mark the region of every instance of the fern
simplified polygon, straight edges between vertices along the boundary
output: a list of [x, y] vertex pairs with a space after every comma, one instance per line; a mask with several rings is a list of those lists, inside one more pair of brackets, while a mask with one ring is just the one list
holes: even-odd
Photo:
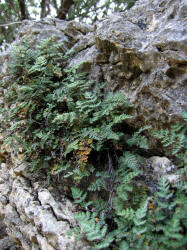
[[134, 217], [133, 220], [135, 226], [133, 228], [133, 232], [136, 234], [141, 234], [141, 235], [145, 233], [147, 231], [146, 222], [146, 216], [148, 201], [146, 200], [140, 207], [136, 212]]
[[130, 146], [131, 146], [135, 145], [141, 147], [139, 148], [148, 149], [148, 145], [147, 138], [144, 136], [140, 135], [142, 132], [151, 128], [151, 126], [146, 126], [142, 128], [141, 128], [136, 132], [135, 132], [131, 138], [127, 140], [127, 144]]
[[138, 168], [138, 163], [137, 156], [128, 151], [126, 151], [123, 155], [121, 158], [120, 156], [119, 163], [121, 167], [122, 165], [127, 167], [128, 168], [132, 170], [137, 170]]
[[80, 225], [86, 236], [88, 240], [92, 241], [96, 240], [100, 240], [104, 238], [106, 234], [107, 230], [107, 226], [103, 224], [102, 220], [100, 223], [99, 218], [97, 223], [97, 215], [96, 213], [92, 213], [92, 215], [89, 211], [85, 213], [84, 212], [78, 213], [76, 214], [75, 218], [79, 221]]
[[126, 241], [123, 240], [123, 242], [122, 240], [119, 246], [119, 249], [122, 250], [128, 250], [129, 248], [129, 246]]
[[79, 140], [78, 139], [74, 141], [68, 144], [68, 145], [65, 152], [64, 153], [65, 156], [69, 153], [74, 150], [78, 150], [78, 146]]
[[111, 232], [107, 234], [101, 242], [95, 245], [94, 249], [104, 249], [109, 247], [114, 240], [115, 232]]
[[92, 191], [96, 192], [94, 191], [100, 191], [102, 189], [106, 189], [106, 187], [105, 182], [101, 179], [100, 178], [98, 179], [94, 182], [88, 186], [88, 190], [94, 192]]
[[[132, 220], [133, 219], [135, 215], [135, 211], [131, 208], [127, 208], [120, 211], [118, 213], [116, 208], [117, 215], [121, 216], [126, 219], [128, 220]], [[115, 204], [114, 203], [114, 207], [115, 209]], [[118, 208], [119, 205], [116, 206]]]
[[78, 188], [76, 188], [72, 187], [71, 189], [75, 204], [76, 203], [82, 203], [85, 199], [87, 195], [87, 193], [84, 193], [83, 195], [83, 191]]
[[170, 221], [167, 224], [164, 228], [164, 236], [162, 237], [164, 245], [166, 245], [168, 247], [174, 247], [176, 248], [181, 246], [184, 245], [179, 242], [184, 239], [180, 232], [182, 231], [182, 227], [180, 225], [180, 221], [176, 214], [174, 214], [174, 215]]
[[171, 152], [172, 155], [179, 159], [183, 166], [184, 167], [186, 168], [187, 166], [186, 162], [187, 148], [187, 127], [185, 123], [186, 121], [186, 112], [183, 112], [182, 115], [184, 119], [184, 123], [180, 123], [175, 125], [172, 125], [170, 129], [168, 129], [157, 131], [153, 131], [153, 135], [160, 140], [164, 147], [169, 148]]
[[[171, 199], [173, 195], [169, 190], [169, 185], [165, 177], [162, 177], [159, 182], [158, 191], [155, 195], [155, 200], [157, 204], [158, 208], [156, 212], [156, 220], [159, 222], [160, 220], [161, 222], [163, 221], [167, 218], [166, 211], [172, 210], [173, 208], [176, 204], [175, 202], [170, 202], [170, 198]], [[160, 223], [159, 223], [158, 223], [157, 228], [158, 232], [161, 228], [162, 231], [162, 227]]]

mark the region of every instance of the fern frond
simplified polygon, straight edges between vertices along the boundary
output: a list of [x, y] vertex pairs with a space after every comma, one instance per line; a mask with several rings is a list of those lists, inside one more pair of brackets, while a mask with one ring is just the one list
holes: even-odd
[[104, 239], [101, 239], [103, 240], [99, 243], [95, 245], [94, 249], [104, 249], [110, 246], [110, 245], [114, 240], [115, 234], [114, 230], [113, 232], [108, 233]]
[[88, 240], [92, 241], [96, 240], [100, 240], [104, 238], [106, 234], [107, 230], [107, 226], [102, 223], [98, 222], [98, 224], [96, 221], [97, 215], [96, 213], [92, 213], [92, 215], [88, 210], [86, 213], [82, 212], [83, 213], [77, 213], [75, 217], [79, 222], [81, 227], [85, 234]]
[[103, 190], [101, 189], [106, 189], [106, 185], [104, 181], [100, 178], [98, 179], [92, 183], [88, 186], [88, 190], [93, 192]]
[[133, 229], [133, 232], [136, 234], [143, 234], [147, 231], [146, 222], [146, 217], [148, 201], [146, 200], [140, 207], [137, 211], [136, 210], [135, 216], [133, 220], [135, 225]]
[[81, 203], [86, 199], [87, 193], [83, 193], [83, 191], [82, 190], [78, 188], [72, 187], [71, 189], [75, 204], [76, 203], [77, 204]]
[[123, 154], [124, 155], [120, 157], [119, 162], [120, 166], [123, 166], [123, 169], [126, 165], [126, 167], [133, 170], [137, 170], [138, 168], [138, 163], [136, 155], [128, 151], [127, 151]]
[[148, 146], [147, 138], [144, 136], [140, 135], [142, 132], [151, 128], [151, 126], [146, 126], [142, 128], [141, 128], [136, 132], [135, 132], [131, 138], [127, 140], [127, 144], [130, 146], [136, 145], [134, 146], [139, 146], [141, 148], [146, 149], [150, 148]]

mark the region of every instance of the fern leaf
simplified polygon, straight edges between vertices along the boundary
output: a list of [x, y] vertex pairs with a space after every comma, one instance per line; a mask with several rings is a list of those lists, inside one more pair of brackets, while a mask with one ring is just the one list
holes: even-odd
[[65, 152], [64, 153], [65, 158], [67, 154], [74, 150], [78, 150], [78, 146], [79, 140], [78, 139], [74, 141], [69, 144], [68, 145]]
[[78, 188], [72, 187], [71, 189], [74, 200], [74, 203], [79, 204], [81, 203], [86, 199], [87, 193], [83, 193], [83, 191], [82, 190]]
[[133, 170], [137, 170], [138, 167], [138, 163], [136, 155], [131, 153], [132, 152], [127, 151], [122, 155], [124, 156], [120, 157], [119, 162], [120, 166], [124, 165]]

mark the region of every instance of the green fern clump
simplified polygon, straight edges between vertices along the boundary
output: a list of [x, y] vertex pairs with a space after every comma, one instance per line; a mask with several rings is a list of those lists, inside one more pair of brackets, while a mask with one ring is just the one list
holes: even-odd
[[[165, 177], [163, 177], [159, 180], [157, 192], [151, 197], [149, 197], [143, 186], [140, 185], [138, 181], [138, 177], [141, 172], [139, 165], [140, 156], [129, 151], [127, 151], [119, 158], [118, 167], [115, 171], [114, 178], [114, 186], [112, 204], [109, 216], [104, 205], [101, 210], [95, 206], [96, 211], [101, 212], [105, 211], [105, 221], [109, 220], [115, 225], [113, 231], [108, 231], [103, 235], [102, 239], [89, 239], [94, 245], [93, 249], [107, 249], [113, 245], [113, 249], [173, 249], [184, 249], [187, 243], [187, 239], [185, 231], [187, 226], [186, 213], [187, 209], [186, 204], [186, 186], [184, 182], [178, 182], [175, 186], [173, 190], [167, 181]], [[87, 224], [92, 224], [92, 218], [88, 218]], [[79, 216], [78, 220], [81, 226], [81, 219]], [[134, 138], [137, 138], [136, 133]]]
[[[154, 199], [154, 210], [151, 211], [154, 213], [150, 213], [147, 221], [147, 225], [149, 237], [149, 241], [150, 246], [154, 249], [183, 249], [187, 242], [186, 235], [183, 231], [187, 226], [183, 224], [186, 217], [185, 213], [186, 209], [186, 204], [185, 206], [187, 200], [185, 196], [180, 197], [180, 199], [177, 198], [176, 193], [175, 195], [170, 191], [170, 187], [166, 179], [162, 177], [159, 182], [158, 190], [155, 194]], [[152, 242], [154, 238], [155, 242]]]
[[146, 137], [141, 135], [141, 133], [151, 128], [151, 126], [146, 126], [141, 128], [136, 132], [135, 132], [131, 138], [127, 140], [127, 144], [131, 146], [135, 145], [143, 149], [148, 149], [148, 144], [147, 139]]
[[177, 173], [179, 177], [180, 175], [180, 182], [176, 184], [176, 188], [182, 192], [186, 192], [185, 187], [186, 187], [187, 175], [187, 124], [186, 126], [187, 118], [187, 112], [182, 112], [183, 122], [173, 125], [172, 125], [170, 129], [168, 129], [157, 131], [153, 131], [153, 135], [158, 139], [160, 140], [163, 146], [167, 148], [168, 152], [173, 156], [176, 161], [177, 167]]
[[107, 226], [105, 225], [103, 221], [98, 218], [96, 213], [85, 212], [87, 213], [76, 213], [78, 214], [74, 217], [80, 221], [80, 224], [83, 230], [86, 235], [87, 239], [91, 241], [98, 240], [99, 240], [103, 239], [106, 234], [107, 230]]
[[[105, 146], [107, 141], [119, 140], [121, 134], [115, 129], [115, 125], [131, 117], [120, 113], [131, 106], [126, 100], [124, 95], [119, 93], [115, 94], [111, 93], [104, 99], [103, 89], [104, 85], [94, 86], [93, 81], [85, 81], [85, 73], [77, 73], [78, 66], [71, 69], [65, 68], [68, 56], [61, 51], [60, 45], [56, 45], [53, 38], [42, 41], [35, 52], [25, 40], [21, 45], [16, 47], [12, 56], [12, 62], [9, 66], [12, 79], [10, 84], [7, 88], [7, 92], [5, 97], [6, 105], [3, 112], [7, 124], [12, 124], [9, 130], [10, 135], [4, 143], [14, 144], [18, 151], [21, 146], [24, 153], [24, 159], [29, 162], [33, 169], [40, 169], [44, 168], [49, 169], [49, 166], [53, 166], [52, 173], [59, 172], [59, 169], [63, 170], [61, 162], [63, 161], [63, 165], [68, 165], [69, 155], [73, 153], [73, 157], [71, 167], [67, 175], [80, 179], [91, 174], [88, 165], [88, 158], [91, 150], [100, 150]], [[86, 145], [86, 140], [92, 140], [92, 143]], [[83, 152], [81, 147], [88, 148]]]
[[187, 118], [187, 112], [182, 112], [182, 116], [184, 120], [184, 122], [183, 123], [179, 123], [175, 125], [172, 125], [170, 129], [163, 129], [159, 131], [153, 131], [153, 135], [161, 141], [162, 145], [170, 150], [172, 155], [176, 157], [180, 161], [180, 165], [184, 167], [185, 168], [187, 168], [187, 124], [186, 126]]

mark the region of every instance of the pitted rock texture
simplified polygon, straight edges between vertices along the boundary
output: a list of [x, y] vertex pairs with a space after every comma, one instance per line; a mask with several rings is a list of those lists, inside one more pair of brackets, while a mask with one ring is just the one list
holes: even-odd
[[127, 97], [134, 105], [132, 113], [135, 117], [132, 122], [134, 126], [140, 127], [146, 124], [150, 124], [155, 128], [160, 128], [174, 122], [181, 117], [181, 111], [187, 109], [187, 90], [186, 86], [187, 80], [187, 24], [185, 20], [187, 16], [187, 2], [182, 0], [174, 1], [143, 0], [137, 2], [136, 6], [126, 13], [115, 14], [107, 18], [98, 24], [96, 35], [96, 43], [99, 49], [106, 57], [106, 63], [103, 64], [102, 69], [104, 73], [104, 77], [111, 89], [123, 91]]
[[20, 249], [16, 247], [15, 243], [10, 240], [7, 234], [6, 229], [6, 228], [3, 222], [3, 219], [0, 215], [0, 249], [3, 250], [18, 250]]
[[24, 175], [24, 170], [27, 172], [26, 166], [19, 166], [14, 169], [9, 167], [6, 163], [2, 163], [0, 173], [1, 178], [0, 191], [1, 196], [0, 207], [1, 214], [4, 219], [4, 222], [7, 228], [7, 232], [9, 236], [21, 249], [30, 250], [56, 250], [75, 249], [86, 250], [91, 249], [87, 243], [84, 240], [76, 242], [74, 236], [68, 237], [69, 228], [73, 228], [76, 224], [74, 217], [75, 208], [70, 201], [66, 199], [51, 187], [44, 187], [45, 185], [41, 181], [35, 182], [29, 179], [27, 174], [27, 179]]
[[[29, 173], [28, 168], [26, 164], [22, 164], [12, 155], [14, 166], [13, 168], [8, 164], [2, 163], [0, 173], [0, 210], [9, 238], [6, 236], [5, 231], [2, 231], [3, 240], [0, 239], [0, 245], [2, 250], [10, 249], [15, 250], [23, 249], [26, 250], [67, 250], [75, 249], [82, 250], [87, 250], [92, 249], [84, 239], [77, 242], [73, 236], [68, 237], [68, 230], [78, 225], [74, 218], [74, 216], [76, 209], [68, 199], [64, 197], [63, 187], [64, 183], [59, 180], [58, 186], [54, 183], [47, 185], [46, 176], [39, 175], [39, 176]], [[141, 182], [146, 185], [151, 193], [157, 192], [157, 183], [161, 176], [165, 176], [169, 182], [174, 183], [181, 178], [175, 172], [176, 168], [168, 158], [155, 156], [147, 159], [142, 167], [143, 174], [140, 177]]]

